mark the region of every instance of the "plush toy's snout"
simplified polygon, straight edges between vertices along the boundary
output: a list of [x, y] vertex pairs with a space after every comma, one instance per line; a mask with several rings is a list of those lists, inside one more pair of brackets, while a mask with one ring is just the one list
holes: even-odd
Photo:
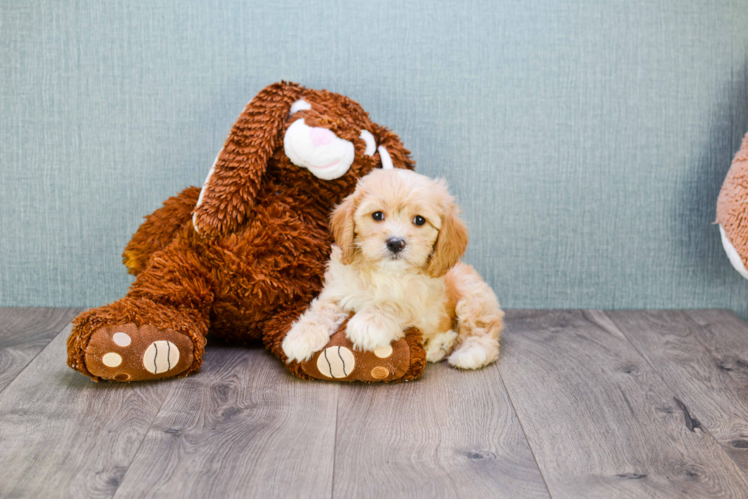
[[724, 182], [719, 197], [717, 207], [717, 219], [724, 248], [732, 265], [744, 278], [748, 279], [748, 142], [748, 133], [744, 138], [741, 148], [736, 155]]
[[284, 139], [284, 149], [291, 162], [297, 166], [307, 168], [315, 177], [325, 180], [332, 180], [340, 177], [348, 171], [353, 162], [355, 156], [354, 145], [349, 141], [340, 138], [328, 129], [320, 127], [310, 127], [306, 124], [304, 119], [298, 119], [287, 129]]
[[[284, 151], [286, 155], [295, 166], [308, 169], [315, 177], [327, 181], [337, 179], [346, 174], [355, 160], [355, 146], [353, 142], [341, 137], [331, 130], [323, 126], [307, 123], [306, 118], [300, 118], [293, 122], [287, 129], [283, 139]], [[360, 132], [356, 128], [355, 138], [363, 141], [365, 147], [362, 156], [372, 157], [379, 152], [382, 169], [393, 168], [393, 161], [385, 144], [378, 145], [376, 139], [371, 131], [367, 130], [366, 125], [362, 125]], [[314, 105], [303, 99], [299, 99], [291, 105], [290, 115], [303, 111], [310, 111], [314, 109]], [[401, 168], [408, 168], [408, 164], [401, 164]], [[387, 133], [384, 134], [386, 140]]]

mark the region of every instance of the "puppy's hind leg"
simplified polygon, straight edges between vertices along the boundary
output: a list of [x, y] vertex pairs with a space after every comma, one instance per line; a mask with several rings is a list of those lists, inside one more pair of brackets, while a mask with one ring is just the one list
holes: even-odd
[[464, 264], [460, 263], [451, 270], [447, 277], [447, 285], [457, 298], [456, 313], [458, 328], [458, 347], [448, 358], [449, 364], [459, 369], [477, 369], [487, 365], [497, 360], [499, 356], [499, 339], [503, 324], [504, 313], [500, 308], [497, 298], [491, 289], [481, 278], [473, 268]]
[[458, 335], [454, 330], [448, 330], [448, 331], [440, 333], [436, 335], [425, 343], [426, 355], [427, 362], [436, 363], [442, 361], [447, 354], [451, 351], [456, 339]]
[[464, 340], [460, 347], [451, 354], [448, 359], [448, 363], [456, 368], [465, 369], [476, 369], [481, 368], [497, 360], [499, 355], [499, 343], [497, 339], [492, 338], [485, 336], [471, 336]]

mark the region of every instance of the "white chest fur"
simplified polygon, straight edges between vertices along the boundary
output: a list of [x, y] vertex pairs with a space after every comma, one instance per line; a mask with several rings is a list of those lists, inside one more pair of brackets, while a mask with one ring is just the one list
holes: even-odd
[[361, 268], [355, 265], [343, 265], [340, 261], [340, 251], [335, 247], [326, 277], [325, 294], [340, 305], [346, 312], [355, 313], [367, 307], [378, 307], [391, 311], [401, 318], [406, 326], [416, 326], [426, 335], [436, 333], [445, 306], [443, 302], [445, 285], [443, 278], [432, 278], [426, 272], [405, 270], [399, 271], [378, 269], [373, 267]]

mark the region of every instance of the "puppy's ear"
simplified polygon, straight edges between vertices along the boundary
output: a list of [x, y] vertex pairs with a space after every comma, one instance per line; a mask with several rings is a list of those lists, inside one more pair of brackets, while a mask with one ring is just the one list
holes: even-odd
[[468, 232], [465, 225], [456, 213], [456, 208], [454, 204], [450, 204], [447, 214], [442, 218], [442, 225], [429, 262], [429, 274], [434, 278], [442, 277], [457, 263], [464, 253], [467, 247], [468, 239]]
[[206, 237], [215, 237], [235, 229], [251, 211], [270, 157], [281, 141], [280, 133], [288, 117], [292, 104], [300, 98], [303, 88], [297, 84], [282, 82], [265, 87], [249, 103], [234, 125], [204, 184], [193, 213], [193, 225], [196, 231]]
[[352, 263], [356, 251], [354, 242], [355, 236], [355, 228], [354, 217], [356, 206], [355, 196], [356, 192], [345, 198], [342, 203], [335, 208], [331, 216], [331, 228], [335, 242], [342, 250], [342, 257], [341, 262], [346, 265]]
[[374, 155], [375, 159], [378, 155], [382, 168], [397, 168], [414, 170], [415, 166], [414, 162], [410, 157], [410, 153], [404, 146], [397, 135], [386, 127], [378, 125], [374, 125], [374, 132], [377, 138], [377, 142], [378, 146], [377, 151]]

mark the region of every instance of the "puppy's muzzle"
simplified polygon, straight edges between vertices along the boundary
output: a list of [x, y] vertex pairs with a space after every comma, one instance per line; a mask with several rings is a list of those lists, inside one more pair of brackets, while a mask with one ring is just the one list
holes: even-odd
[[405, 239], [396, 237], [392, 237], [386, 240], [386, 244], [387, 248], [394, 254], [397, 254], [405, 248], [406, 244]]

